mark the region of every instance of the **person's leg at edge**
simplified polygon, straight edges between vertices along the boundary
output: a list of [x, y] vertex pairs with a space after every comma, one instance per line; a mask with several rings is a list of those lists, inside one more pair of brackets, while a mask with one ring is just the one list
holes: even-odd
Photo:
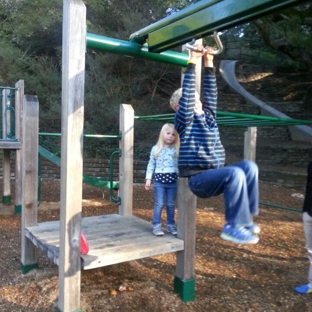
[[175, 235], [177, 234], [177, 230], [175, 226], [175, 201], [177, 193], [177, 188], [178, 182], [177, 182], [170, 184], [166, 184], [166, 202], [167, 222], [167, 227], [169, 232]]
[[165, 193], [165, 189], [162, 184], [158, 182], [154, 182], [154, 189], [155, 201], [153, 215], [153, 222], [152, 220], [153, 228], [153, 233], [157, 236], [165, 235], [161, 228], [161, 216], [163, 207], [165, 202], [164, 203]]
[[302, 285], [295, 288], [295, 291], [302, 294], [312, 293], [312, 218], [307, 212], [303, 212], [303, 225], [305, 237], [306, 247], [310, 264], [308, 275], [308, 284]]

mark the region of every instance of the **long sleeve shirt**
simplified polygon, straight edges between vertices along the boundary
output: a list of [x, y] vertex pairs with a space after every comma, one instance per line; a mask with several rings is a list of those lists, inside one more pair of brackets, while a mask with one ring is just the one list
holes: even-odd
[[150, 158], [148, 164], [146, 172], [146, 179], [152, 179], [154, 173], [155, 174], [164, 174], [173, 173], [178, 174], [177, 159], [177, 152], [175, 147], [174, 146], [170, 146], [166, 148], [162, 148], [156, 160], [155, 157], [155, 152], [157, 148], [156, 144], [152, 149], [150, 154]]
[[178, 166], [179, 172], [179, 176], [183, 177], [187, 177], [206, 170], [219, 168], [224, 166], [225, 160], [225, 152], [220, 139], [218, 127], [216, 121], [217, 97], [217, 89], [215, 73], [215, 68], [204, 67], [204, 78], [203, 82], [204, 92], [202, 101], [204, 114], [200, 116], [194, 113], [196, 77], [195, 76], [195, 64], [188, 64], [185, 74], [182, 87], [182, 96], [179, 102], [179, 108], [175, 115], [175, 127], [180, 136], [180, 148]]

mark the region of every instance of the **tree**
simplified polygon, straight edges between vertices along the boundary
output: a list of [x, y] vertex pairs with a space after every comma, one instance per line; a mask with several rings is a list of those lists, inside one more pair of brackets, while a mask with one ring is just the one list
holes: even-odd
[[266, 44], [273, 49], [277, 51], [285, 54], [293, 60], [304, 63], [307, 68], [312, 72], [312, 3], [310, 2], [299, 6], [290, 8], [274, 14], [258, 19], [253, 22], [260, 32]]

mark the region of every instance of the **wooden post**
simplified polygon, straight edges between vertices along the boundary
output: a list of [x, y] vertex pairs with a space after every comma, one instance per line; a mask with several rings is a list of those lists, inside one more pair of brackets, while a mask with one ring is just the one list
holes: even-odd
[[[15, 85], [16, 89], [15, 94], [15, 135], [16, 139], [22, 140], [22, 126], [21, 128], [22, 122], [23, 103], [24, 93], [24, 80], [19, 80]], [[21, 213], [22, 201], [22, 187], [21, 166], [21, 155], [22, 151], [20, 149], [16, 149], [15, 154], [15, 213]]]
[[178, 187], [178, 223], [177, 225], [178, 233], [177, 237], [184, 241], [184, 250], [177, 252], [177, 259], [174, 283], [174, 289], [181, 297], [184, 302], [193, 301], [195, 298], [195, 249], [196, 241], [195, 243], [196, 223], [196, 210], [197, 198], [190, 190], [188, 186], [188, 178], [179, 178]]
[[133, 155], [134, 133], [134, 111], [131, 105], [126, 104], [122, 104], [120, 107], [120, 130], [122, 138], [121, 138], [119, 146], [121, 151], [121, 157], [119, 163], [119, 193], [121, 198], [121, 202], [119, 206], [119, 214], [123, 216], [132, 214], [133, 206]]
[[21, 239], [21, 269], [24, 274], [38, 266], [38, 256], [37, 249], [29, 239], [25, 235], [25, 228], [29, 226], [33, 226], [37, 225], [37, 210], [38, 170], [38, 142], [39, 120], [39, 105], [37, 97], [27, 95], [24, 96], [23, 127], [22, 163], [22, 178], [23, 182], [22, 199], [22, 216]]
[[85, 70], [86, 32], [86, 10], [85, 6], [81, 0], [63, 0], [63, 34], [62, 57], [62, 114], [61, 159], [61, 198], [60, 227], [59, 272], [59, 292], [58, 307], [59, 311], [80, 311], [81, 262], [80, 245], [82, 198], [83, 151], [84, 96]]
[[[3, 195], [2, 200], [3, 204], [11, 204], [11, 200], [10, 171], [10, 149], [3, 149], [2, 159], [3, 173]], [[8, 97], [10, 93], [10, 90], [6, 89], [5, 88], [2, 92], [3, 97], [2, 100], [2, 138], [4, 139], [8, 139], [7, 134], [9, 132], [10, 126], [10, 119], [8, 115], [12, 112], [11, 111], [7, 111], [7, 105]]]
[[249, 160], [255, 162], [256, 158], [256, 149], [257, 131], [257, 127], [248, 127], [244, 134], [244, 158], [245, 160]]
[[[177, 261], [174, 282], [174, 290], [178, 292], [184, 302], [193, 301], [195, 298], [195, 260], [196, 226], [196, 212], [197, 198], [190, 190], [188, 184], [188, 178], [179, 178], [178, 187], [178, 227], [177, 225], [178, 232], [177, 237], [184, 240], [184, 250], [177, 252]], [[202, 61], [201, 59], [197, 61], [196, 70], [196, 90], [200, 95], [201, 83], [201, 75]], [[200, 39], [195, 42], [200, 45], [202, 44], [202, 39]], [[184, 75], [182, 74], [181, 80], [183, 81]]]

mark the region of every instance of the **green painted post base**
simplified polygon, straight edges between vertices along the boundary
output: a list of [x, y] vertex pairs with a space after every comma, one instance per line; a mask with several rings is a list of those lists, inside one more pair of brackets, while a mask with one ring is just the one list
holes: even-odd
[[26, 274], [30, 271], [34, 269], [38, 268], [38, 263], [36, 263], [29, 265], [23, 265], [21, 262], [21, 268], [22, 274]]
[[14, 213], [17, 214], [21, 214], [22, 208], [22, 206], [20, 205], [15, 205], [15, 208]]
[[179, 278], [175, 276], [174, 281], [174, 291], [178, 293], [183, 301], [184, 302], [194, 301], [195, 299], [195, 279], [186, 280], [182, 280]]
[[[58, 312], [64, 312], [62, 310], [57, 307], [56, 310]], [[71, 311], [74, 312], [82, 312], [82, 311], [80, 308], [79, 310]]]
[[11, 204], [11, 195], [6, 195], [8, 196], [3, 196], [3, 201], [2, 199], [3, 204]]

